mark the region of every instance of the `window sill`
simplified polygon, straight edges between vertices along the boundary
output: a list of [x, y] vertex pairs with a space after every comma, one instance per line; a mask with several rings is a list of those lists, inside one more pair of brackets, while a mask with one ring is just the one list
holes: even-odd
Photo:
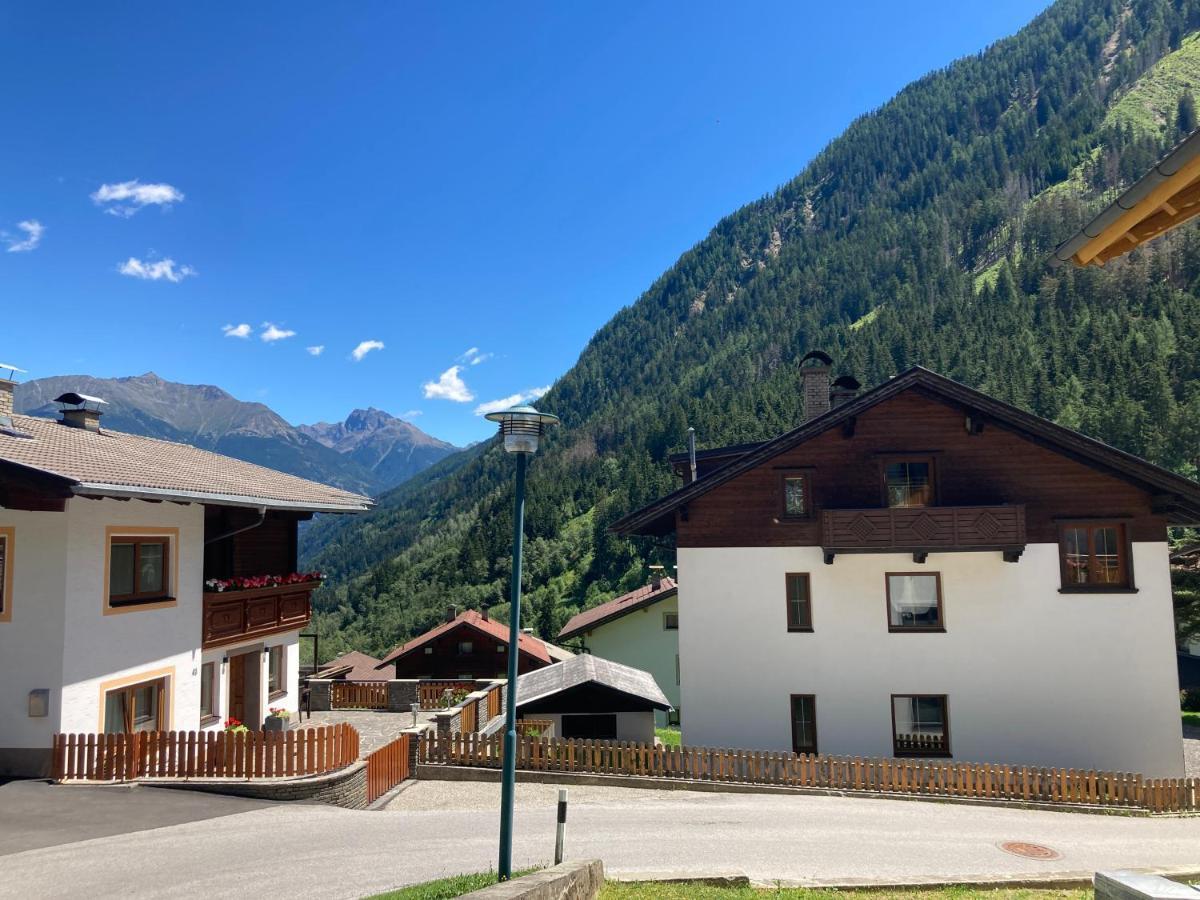
[[177, 598], [169, 596], [131, 600], [115, 601], [107, 599], [103, 611], [104, 615], [159, 609], [172, 608], [177, 606]]
[[288, 692], [285, 690], [278, 690], [269, 693], [268, 698], [269, 701], [273, 701], [287, 696]]
[[911, 759], [916, 758], [937, 758], [939, 759], [952, 758], [952, 753], [949, 751], [924, 751], [916, 752], [894, 751], [893, 756], [897, 758]]
[[200, 720], [200, 727], [203, 728], [217, 724], [221, 721], [220, 716], [214, 715], [209, 715], [207, 716], [202, 716]]
[[807, 627], [801, 627], [789, 626], [787, 629], [788, 633], [813, 633], [814, 630], [811, 626]]
[[889, 633], [945, 633], [947, 629], [943, 626], [933, 627], [923, 627], [893, 626], [889, 625], [888, 629]]
[[1140, 591], [1135, 587], [1090, 585], [1083, 585], [1075, 586], [1070, 586], [1060, 587], [1058, 592], [1062, 594], [1135, 594]]

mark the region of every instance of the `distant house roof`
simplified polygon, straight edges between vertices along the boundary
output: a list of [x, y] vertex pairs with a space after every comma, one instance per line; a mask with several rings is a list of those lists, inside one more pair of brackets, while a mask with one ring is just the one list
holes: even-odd
[[[486, 618], [476, 610], [467, 610], [454, 618], [397, 647], [387, 654], [379, 664], [381, 668], [418, 649], [432, 640], [460, 626], [468, 627], [485, 634], [507, 645], [509, 637], [508, 624]], [[518, 643], [519, 651], [547, 664], [573, 656], [569, 652], [539, 639], [530, 634], [521, 632]]]
[[348, 651], [323, 665], [317, 676], [321, 678], [335, 677], [349, 681], [380, 681], [387, 680], [387, 675], [378, 671], [380, 660], [358, 651]]
[[95, 431], [84, 428], [68, 427], [53, 419], [13, 415], [13, 430], [0, 431], [0, 469], [6, 464], [13, 473], [37, 473], [60, 484], [68, 493], [83, 496], [185, 501], [223, 505], [334, 512], [355, 512], [369, 509], [373, 503], [368, 497], [183, 444], [107, 430]]
[[621, 534], [667, 534], [675, 529], [675, 511], [694, 499], [779, 455], [855, 418], [875, 406], [907, 390], [915, 390], [932, 399], [964, 408], [1011, 432], [1156, 495], [1170, 525], [1189, 525], [1200, 523], [1200, 484], [1097, 440], [1033, 414], [922, 367], [916, 366], [738, 457], [709, 474], [674, 491], [615, 522], [610, 529]]
[[672, 706], [650, 673], [589, 654], [579, 654], [565, 661], [518, 676], [517, 707], [522, 706], [585, 684], [596, 684], [642, 700], [660, 709], [669, 710]]
[[660, 581], [640, 587], [619, 597], [577, 614], [570, 619], [558, 635], [558, 640], [563, 641], [570, 639], [634, 611], [648, 607], [677, 593], [677, 584], [672, 578], [664, 577]]
[[1102, 265], [1200, 214], [1200, 131], [1195, 131], [1181, 142], [1145, 175], [1096, 216], [1076, 234], [1056, 249], [1055, 257], [1058, 262], [1072, 262], [1077, 265]]

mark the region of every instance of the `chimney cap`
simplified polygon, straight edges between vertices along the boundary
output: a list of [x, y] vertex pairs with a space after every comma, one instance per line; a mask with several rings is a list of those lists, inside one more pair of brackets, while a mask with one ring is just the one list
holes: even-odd
[[833, 388], [840, 388], [855, 391], [860, 390], [861, 384], [857, 379], [850, 375], [843, 375], [834, 380], [832, 384]]
[[7, 370], [10, 374], [3, 380], [14, 380], [15, 373], [26, 373], [26, 370], [23, 369], [9, 363], [0, 362], [0, 370]]
[[80, 406], [90, 403], [107, 405], [107, 401], [101, 398], [75, 392], [65, 392], [54, 399], [54, 402]]
[[799, 365], [804, 366], [809, 360], [815, 360], [819, 363], [825, 366], [831, 366], [833, 363], [833, 358], [823, 351], [819, 350], [812, 350], [805, 354], [801, 359]]

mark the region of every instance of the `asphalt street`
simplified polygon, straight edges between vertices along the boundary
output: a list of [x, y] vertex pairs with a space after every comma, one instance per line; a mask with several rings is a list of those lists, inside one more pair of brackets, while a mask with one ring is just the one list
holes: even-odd
[[[1200, 867], [1200, 819], [1139, 818], [888, 800], [693, 792], [571, 786], [567, 841], [568, 858], [600, 857], [615, 876], [746, 873], [755, 880], [805, 883], [894, 882], [1044, 875], [1126, 867]], [[495, 867], [499, 785], [422, 781], [408, 785], [384, 812], [355, 812], [315, 805], [280, 805], [0, 856], [0, 897], [77, 897], [83, 884], [89, 897], [164, 897], [245, 895], [302, 898], [354, 898], [431, 878]], [[549, 863], [554, 849], [556, 785], [518, 785], [514, 861], [519, 867]], [[1062, 854], [1057, 860], [1034, 860], [1012, 855], [998, 846], [1007, 840], [1042, 844]]]

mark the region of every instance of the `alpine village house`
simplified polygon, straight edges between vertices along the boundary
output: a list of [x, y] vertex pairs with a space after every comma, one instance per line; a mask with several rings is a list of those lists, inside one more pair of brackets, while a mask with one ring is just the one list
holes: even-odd
[[799, 427], [767, 442], [701, 452], [682, 487], [614, 524], [619, 534], [676, 535], [679, 579], [679, 645], [684, 734], [688, 744], [861, 756], [951, 757], [955, 760], [1139, 772], [1151, 777], [1181, 776], [1183, 764], [1167, 527], [1200, 522], [1200, 485], [917, 366], [862, 394], [850, 377], [830, 384], [830, 357], [815, 351], [800, 366], [806, 420]]
[[300, 631], [310, 622], [310, 594], [319, 582], [316, 575], [297, 573], [297, 523], [316, 512], [351, 513], [370, 508], [365, 497], [185, 445], [109, 431], [101, 427], [97, 399], [66, 393], [61, 421], [13, 414], [14, 381], [0, 379], [0, 775], [47, 775], [54, 733], [221, 729], [227, 716], [259, 729], [271, 707], [297, 711]]

